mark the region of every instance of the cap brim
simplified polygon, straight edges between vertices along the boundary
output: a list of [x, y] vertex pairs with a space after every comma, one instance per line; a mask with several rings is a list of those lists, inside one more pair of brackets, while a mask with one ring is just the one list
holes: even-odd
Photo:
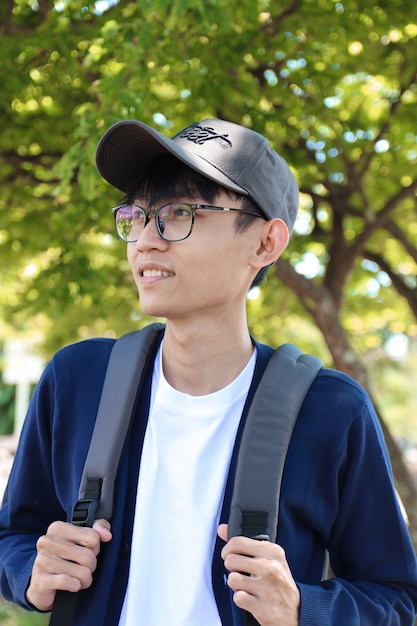
[[139, 180], [146, 170], [149, 163], [159, 156], [170, 153], [194, 170], [208, 178], [227, 188], [243, 194], [248, 195], [247, 191], [228, 178], [206, 159], [179, 145], [175, 140], [166, 137], [154, 129], [137, 120], [125, 120], [117, 123], [110, 127], [101, 139], [98, 145], [96, 155], [96, 165], [101, 176], [114, 187], [126, 193], [130, 190], [134, 181]]

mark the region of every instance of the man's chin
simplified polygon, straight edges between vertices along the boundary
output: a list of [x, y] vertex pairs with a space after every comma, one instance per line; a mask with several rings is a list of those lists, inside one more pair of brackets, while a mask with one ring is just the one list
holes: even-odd
[[167, 313], [166, 309], [162, 310], [161, 307], [158, 306], [145, 303], [140, 300], [139, 299], [140, 306], [142, 313], [148, 316], [158, 318], [166, 318], [167, 314]]

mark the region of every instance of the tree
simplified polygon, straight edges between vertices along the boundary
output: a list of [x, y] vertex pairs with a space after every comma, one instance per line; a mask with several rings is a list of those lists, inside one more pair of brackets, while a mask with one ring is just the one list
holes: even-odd
[[[327, 362], [354, 376], [371, 392], [368, 371], [358, 355], [384, 343], [394, 333], [416, 336], [416, 301], [417, 225], [415, 219], [417, 178], [412, 169], [417, 160], [417, 140], [412, 113], [417, 97], [415, 40], [417, 36], [417, 17], [412, 0], [334, 2], [330, 0], [288, 0], [285, 6], [265, 0], [243, 0], [237, 4], [218, 0], [156, 0], [151, 3], [127, 1], [109, 4], [101, 14], [94, 2], [73, 0], [52, 3], [17, 0], [3, 6], [2, 91], [0, 110], [3, 132], [0, 161], [2, 225], [0, 229], [0, 260], [7, 269], [0, 297], [5, 316], [26, 328], [31, 317], [46, 328], [48, 353], [58, 345], [91, 334], [119, 334], [145, 322], [138, 311], [122, 248], [113, 236], [109, 207], [120, 199], [94, 171], [94, 150], [100, 136], [111, 123], [126, 118], [139, 118], [171, 134], [195, 120], [216, 116], [243, 123], [266, 135], [295, 170], [301, 189], [300, 215], [289, 251], [278, 263], [267, 287], [262, 312], [275, 319], [283, 309], [287, 313], [278, 325], [264, 324], [264, 337], [277, 344], [281, 334], [291, 330], [291, 314], [308, 320], [320, 331], [319, 348]], [[386, 428], [386, 434], [401, 494], [407, 505], [416, 542], [417, 520], [415, 487], [404, 466], [399, 449]]]

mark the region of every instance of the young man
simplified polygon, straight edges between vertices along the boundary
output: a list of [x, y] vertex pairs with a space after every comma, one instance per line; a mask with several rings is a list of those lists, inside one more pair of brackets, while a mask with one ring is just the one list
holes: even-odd
[[[114, 519], [96, 521], [92, 529], [69, 524], [94, 423], [112, 342], [104, 338], [81, 342], [58, 352], [48, 365], [31, 402], [0, 516], [0, 582], [3, 595], [23, 606], [49, 612], [57, 590], [80, 591], [74, 621], [76, 626], [235, 626], [243, 624], [243, 609], [250, 612], [262, 626], [413, 626], [417, 601], [417, 570], [414, 552], [395, 494], [388, 457], [378, 422], [367, 395], [354, 381], [337, 371], [322, 369], [303, 403], [289, 449], [282, 483], [277, 544], [237, 536], [228, 541], [227, 526], [236, 457], [246, 414], [273, 348], [252, 341], [247, 328], [245, 305], [248, 289], [284, 251], [296, 216], [299, 192], [288, 166], [259, 134], [229, 122], [214, 119], [193, 124], [170, 140], [141, 122], [123, 121], [110, 128], [99, 143], [96, 162], [102, 177], [126, 194], [124, 203], [114, 210], [118, 235], [127, 242], [127, 254], [144, 313], [167, 318], [166, 328], [148, 371], [118, 478]], [[335, 578], [320, 580], [327, 549]]]

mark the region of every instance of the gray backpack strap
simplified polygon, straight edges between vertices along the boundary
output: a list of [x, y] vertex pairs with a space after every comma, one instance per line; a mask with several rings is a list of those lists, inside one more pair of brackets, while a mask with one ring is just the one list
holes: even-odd
[[288, 446], [297, 417], [305, 396], [322, 365], [321, 361], [314, 356], [302, 354], [300, 350], [291, 344], [284, 344], [274, 352], [269, 361], [255, 394], [249, 410], [239, 450], [229, 523], [229, 538], [239, 535], [275, 540], [278, 520], [278, 511], [281, 480]]
[[[79, 499], [73, 511], [73, 523], [88, 525], [84, 519], [86, 516], [91, 523], [91, 509], [94, 508], [92, 521], [97, 518], [112, 519], [114, 503], [114, 487], [120, 460], [137, 398], [145, 374], [148, 357], [156, 343], [158, 337], [164, 326], [160, 324], [152, 324], [141, 330], [128, 333], [115, 342], [109, 360], [96, 420], [79, 490]], [[101, 493], [96, 507], [90, 505], [90, 501], [94, 498], [96, 488], [101, 487]]]
[[[110, 520], [113, 514], [115, 482], [123, 449], [130, 426], [138, 394], [143, 382], [149, 357], [152, 353], [152, 348], [156, 347], [158, 337], [164, 326], [160, 324], [152, 324], [141, 330], [128, 333], [115, 342], [111, 352], [107, 368], [95, 424], [84, 468], [79, 491], [79, 500], [74, 504], [71, 523], [82, 526], [92, 526], [95, 519], [102, 518]], [[65, 591], [57, 591], [50, 619], [49, 626], [71, 626], [77, 601], [78, 594]]]
[[[247, 416], [239, 451], [228, 528], [228, 539], [240, 535], [261, 540], [275, 541], [278, 522], [279, 501], [281, 482], [287, 450], [299, 411], [306, 395], [322, 364], [320, 360], [314, 356], [302, 354], [298, 348], [290, 344], [284, 344], [274, 352], [269, 361], [256, 391]], [[260, 626], [252, 614], [244, 611], [244, 626]]]

